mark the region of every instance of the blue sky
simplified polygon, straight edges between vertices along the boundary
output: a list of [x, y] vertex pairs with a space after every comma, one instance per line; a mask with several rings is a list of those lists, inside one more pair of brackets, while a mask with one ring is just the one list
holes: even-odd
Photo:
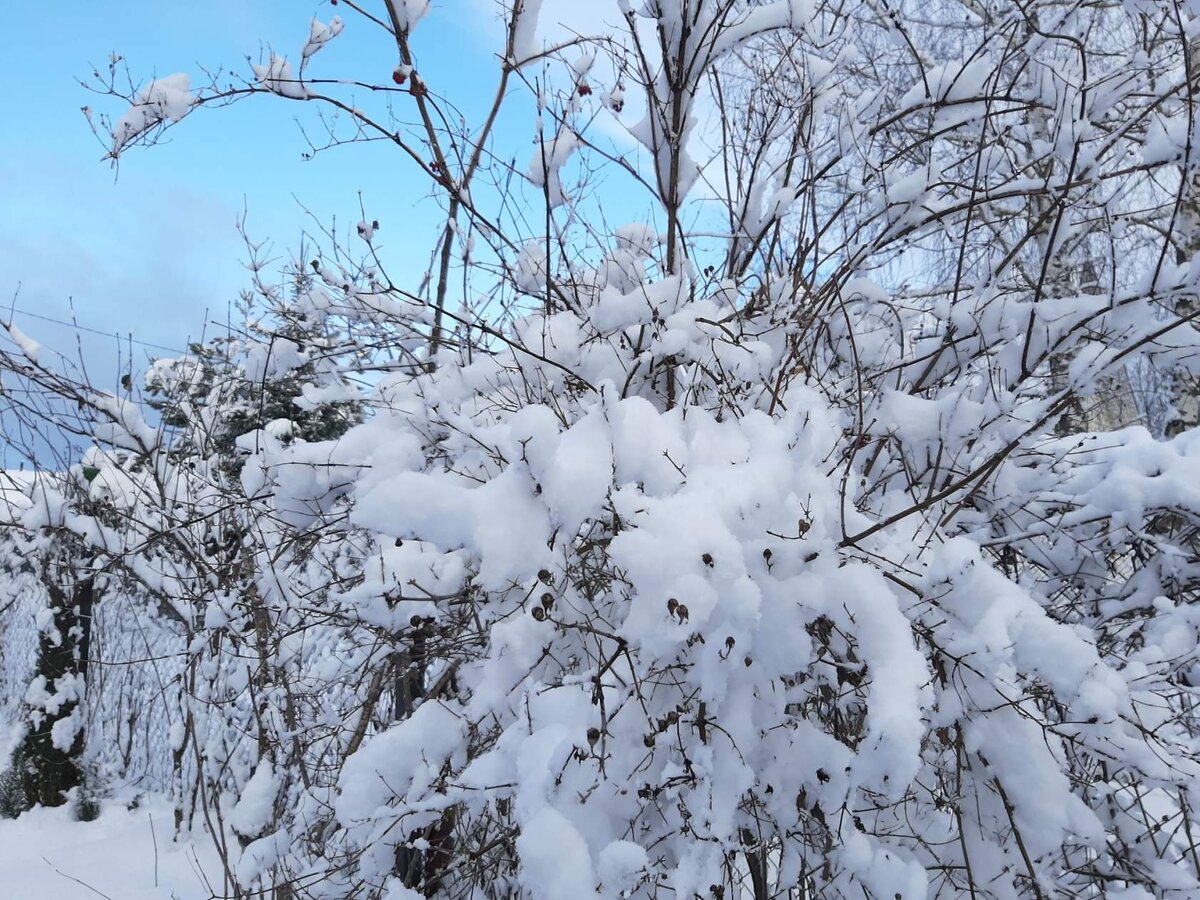
[[[435, 208], [412, 183], [414, 173], [391, 147], [347, 146], [303, 162], [301, 124], [313, 126], [316, 112], [311, 106], [258, 96], [224, 109], [202, 110], [171, 131], [162, 146], [129, 152], [115, 173], [79, 111], [86, 103], [117, 118], [123, 110], [113, 99], [92, 96], [77, 83], [116, 51], [124, 56], [136, 81], [182, 71], [199, 78], [199, 65], [247, 72], [246, 58], [273, 48], [295, 60], [313, 14], [324, 20], [343, 11], [348, 31], [313, 60], [312, 73], [386, 80], [395, 61], [387, 37], [343, 8], [285, 0], [211, 0], [201, 4], [164, 0], [123, 0], [119, 3], [48, 0], [37, 4], [15, 4], [6, 14], [4, 52], [0, 54], [0, 118], [5, 136], [0, 164], [0, 303], [7, 308], [15, 291], [17, 309], [65, 319], [72, 306], [81, 325], [175, 348], [199, 334], [206, 320], [223, 320], [229, 303], [245, 284], [244, 249], [234, 225], [245, 208], [250, 235], [273, 240], [278, 256], [298, 246], [301, 230], [315, 226], [299, 203], [326, 225], [336, 214], [340, 228], [359, 221], [359, 190], [367, 202], [368, 215], [385, 223], [380, 236], [403, 248], [403, 231], [422, 230], [411, 259], [392, 249], [394, 265], [422, 270]], [[429, 83], [466, 106], [468, 116], [489, 99], [496, 68], [489, 38], [497, 29], [488, 5], [478, 0], [445, 0], [414, 33], [420, 67]], [[117, 377], [115, 340], [84, 334], [85, 351], [100, 385]], [[17, 311], [15, 323], [50, 349], [74, 351], [75, 334]], [[137, 357], [166, 352], [134, 347]]]
[[[297, 62], [312, 17], [344, 16], [347, 30], [311, 61], [308, 78], [335, 77], [387, 84], [397, 60], [393, 39], [343, 5], [299, 0], [119, 0], [45, 0], [7, 8], [0, 58], [0, 315], [50, 351], [84, 359], [91, 384], [116, 391], [130, 361], [140, 370], [149, 357], [175, 356], [190, 342], [220, 329], [240, 291], [247, 286], [246, 251], [236, 227], [244, 212], [250, 238], [270, 241], [280, 263], [301, 245], [301, 236], [336, 223], [339, 235], [353, 234], [363, 200], [367, 218], [382, 222], [375, 241], [391, 275], [418, 284], [442, 221], [427, 178], [397, 147], [381, 143], [339, 147], [306, 162], [303, 127], [319, 135], [319, 106], [258, 95], [224, 108], [199, 109], [151, 148], [131, 148], [114, 171], [80, 109], [86, 105], [117, 120], [126, 104], [90, 93], [81, 84], [115, 52], [123, 56], [135, 85], [182, 71], [191, 74], [194, 88], [206, 83], [202, 68], [249, 76], [249, 64], [275, 51]], [[433, 9], [412, 35], [418, 68], [432, 91], [453, 101], [474, 129], [483, 121], [494, 94], [503, 35], [498, 0], [433, 0]], [[577, 0], [542, 0], [538, 38], [551, 43], [582, 34], [611, 33], [617, 6]], [[517, 86], [495, 131], [497, 154], [524, 170], [534, 151], [535, 106], [531, 92]], [[615, 168], [585, 190], [586, 203], [604, 203], [602, 220], [611, 226], [653, 215], [650, 198]], [[608, 112], [598, 113], [592, 133], [628, 153], [635, 145]], [[617, 79], [611, 63], [601, 63], [591, 73], [597, 87]], [[401, 121], [413, 121], [411, 97], [394, 95]], [[641, 115], [634, 97], [621, 117], [627, 125]], [[383, 0], [361, 0], [367, 8], [383, 14]], [[364, 93], [351, 102], [377, 104], [380, 96]], [[80, 330], [51, 323], [75, 317]], [[0, 456], [6, 457], [4, 426], [0, 421]]]
[[[244, 211], [250, 238], [269, 241], [280, 264], [300, 246], [303, 232], [318, 232], [335, 221], [339, 235], [351, 235], [365, 205], [366, 217], [382, 223], [374, 242], [392, 277], [419, 284], [442, 221], [428, 178], [395, 146], [379, 143], [339, 147], [306, 162], [304, 128], [319, 135], [319, 106], [258, 95], [224, 108], [201, 108], [167, 133], [159, 146], [127, 150], [118, 171], [103, 159], [107, 150], [90, 131], [81, 106], [119, 119], [127, 105], [89, 92], [78, 83], [97, 67], [104, 72], [113, 51], [124, 57], [134, 84], [184, 71], [196, 88], [206, 81], [201, 68], [249, 76], [249, 64], [275, 51], [297, 62], [312, 19], [343, 15], [347, 30], [313, 59], [307, 75], [389, 84], [397, 53], [391, 37], [344, 6], [298, 0], [120, 0], [45, 0], [8, 9], [0, 51], [0, 315], [43, 346], [43, 363], [62, 353], [70, 364], [82, 357], [91, 384], [119, 393], [124, 372], [143, 369], [149, 357], [176, 356], [192, 341], [219, 331], [240, 291], [249, 285], [245, 248], [236, 226]], [[504, 33], [497, 0], [433, 0], [433, 9], [412, 35], [418, 68], [434, 93], [452, 100], [475, 129], [483, 122], [494, 94]], [[537, 33], [544, 42], [610, 31], [616, 4], [597, 5], [582, 0], [544, 0]], [[495, 150], [523, 171], [534, 153], [535, 103], [529, 91], [517, 86], [497, 126]], [[588, 186], [588, 203], [602, 199], [608, 225], [644, 219], [653, 204], [621, 173]], [[627, 152], [634, 145], [605, 111], [595, 119], [599, 133]], [[0, 468], [20, 463], [19, 438], [3, 439], [12, 422], [0, 420]], [[413, 121], [411, 97], [399, 96], [399, 120]], [[598, 85], [617, 77], [610, 64], [592, 72]], [[383, 0], [363, 0], [365, 7], [383, 14]], [[634, 101], [622, 117], [630, 122], [640, 115]], [[80, 330], [47, 322], [75, 318]], [[378, 104], [365, 91], [351, 102]]]

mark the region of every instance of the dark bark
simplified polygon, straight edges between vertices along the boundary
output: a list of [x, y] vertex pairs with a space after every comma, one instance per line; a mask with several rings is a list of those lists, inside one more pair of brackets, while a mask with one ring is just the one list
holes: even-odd
[[[406, 887], [420, 891], [425, 897], [432, 897], [440, 888], [453, 851], [454, 809], [446, 811], [435, 824], [409, 835], [409, 840], [424, 839], [428, 846], [423, 852], [401, 845], [396, 847], [394, 872]], [[425, 696], [425, 681], [427, 669], [427, 625], [415, 625], [409, 652], [395, 654], [393, 658], [393, 721], [400, 721], [412, 715], [417, 702]]]
[[[84, 782], [82, 758], [85, 738], [83, 728], [77, 729], [72, 745], [65, 750], [55, 746], [52, 733], [55, 724], [73, 715], [83, 697], [77, 696], [63, 701], [54, 712], [31, 709], [28, 730], [18, 752], [21, 764], [21, 784], [27, 805], [58, 806], [66, 802], [66, 793]], [[47, 582], [50, 608], [53, 616], [53, 629], [41, 633], [35, 676], [44, 676], [47, 691], [53, 693], [59, 680], [65, 676], [77, 676], [86, 682], [94, 600], [94, 581], [87, 577], [68, 589], [54, 582]]]

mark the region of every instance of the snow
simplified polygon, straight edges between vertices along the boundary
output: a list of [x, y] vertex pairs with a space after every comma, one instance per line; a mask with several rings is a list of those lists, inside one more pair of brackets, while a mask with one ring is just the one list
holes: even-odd
[[514, 282], [517, 288], [527, 293], [534, 294], [544, 293], [547, 273], [545, 243], [538, 241], [528, 241], [521, 248], [518, 254], [514, 273]]
[[274, 806], [279, 789], [279, 779], [270, 760], [264, 759], [257, 766], [252, 776], [243, 788], [237, 804], [229, 815], [229, 825], [243, 837], [257, 837], [271, 821], [274, 814]]
[[518, 66], [535, 57], [541, 52], [537, 39], [539, 17], [543, 0], [514, 0], [513, 48], [512, 53], [513, 64]]
[[252, 69], [257, 80], [266, 90], [287, 98], [302, 100], [308, 98], [308, 91], [301, 80], [294, 72], [291, 64], [285, 57], [272, 53], [267, 64], [253, 64]]
[[531, 158], [527, 172], [527, 178], [536, 186], [545, 188], [551, 208], [560, 206], [569, 199], [563, 192], [560, 170], [564, 167], [579, 145], [578, 137], [568, 128], [564, 127], [557, 131], [552, 139], [540, 141]]
[[9, 336], [17, 345], [23, 354], [32, 362], [37, 363], [41, 345], [36, 341], [24, 334], [15, 324], [8, 323], [3, 326]]
[[430, 0], [386, 0], [401, 31], [405, 33], [411, 33], [418, 23], [428, 14], [430, 7]]
[[902, 108], [937, 101], [958, 101], [985, 96], [985, 83], [992, 75], [992, 63], [986, 56], [972, 60], [960, 62], [947, 62], [931, 68], [898, 102]]
[[166, 77], [154, 79], [141, 90], [127, 111], [112, 125], [111, 154], [116, 157], [130, 144], [153, 128], [167, 121], [178, 122], [190, 111], [195, 101], [191, 88], [190, 76], [185, 73], [178, 73]]
[[606, 891], [611, 894], [630, 889], [638, 878], [640, 872], [646, 868], [648, 861], [648, 852], [637, 843], [625, 840], [618, 840], [610, 843], [600, 851], [597, 862], [597, 874]]
[[147, 423], [141, 409], [132, 401], [107, 392], [103, 392], [95, 395], [92, 399], [93, 404], [107, 419], [97, 427], [97, 436], [101, 441], [129, 449], [143, 449], [155, 446], [158, 438], [158, 432]]
[[209, 900], [222, 883], [221, 866], [212, 845], [174, 840], [172, 806], [160, 797], [142, 798], [136, 808], [127, 810], [125, 801], [104, 801], [99, 818], [92, 822], [75, 821], [68, 807], [35, 810], [16, 820], [0, 819], [0, 878], [5, 896], [16, 899], [41, 897], [62, 900], [96, 900], [97, 894], [122, 900]]
[[533, 900], [557, 900], [568, 897], [584, 900], [600, 900], [595, 888], [596, 880], [587, 846], [579, 832], [567, 818], [548, 806], [537, 813], [523, 825], [516, 844], [522, 863], [521, 882]]
[[388, 815], [384, 800], [392, 793], [418, 796], [428, 789], [435, 779], [442, 764], [458, 751], [466, 722], [448, 707], [436, 702], [421, 705], [405, 723], [405, 727], [396, 727], [377, 735], [366, 742], [359, 752], [350, 757], [343, 768], [335, 808], [339, 820], [348, 824], [356, 820]]
[[310, 35], [301, 52], [302, 60], [306, 61], [342, 32], [344, 25], [343, 20], [338, 16], [334, 16], [327, 25], [314, 17], [310, 25]]

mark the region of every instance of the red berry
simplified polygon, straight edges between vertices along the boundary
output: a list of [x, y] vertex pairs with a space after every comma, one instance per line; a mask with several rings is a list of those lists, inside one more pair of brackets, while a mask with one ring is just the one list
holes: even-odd
[[592, 91], [591, 87], [585, 82], [578, 83], [577, 89], [580, 96], [586, 96], [591, 95]]
[[403, 85], [407, 79], [407, 74], [398, 68], [393, 71], [392, 80], [398, 85]]

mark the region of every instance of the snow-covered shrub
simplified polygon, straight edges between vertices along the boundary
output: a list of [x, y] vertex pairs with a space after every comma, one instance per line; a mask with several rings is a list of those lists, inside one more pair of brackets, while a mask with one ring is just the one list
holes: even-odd
[[[508, 7], [494, 106], [477, 128], [448, 111], [413, 54], [429, 4], [388, 2], [343, 24], [313, 23], [297, 69], [276, 53], [242, 85], [214, 81], [152, 114], [156, 87], [134, 93], [109, 142], [117, 153], [200, 109], [245, 96], [333, 105], [353, 122], [351, 137], [389, 140], [436, 190], [445, 210], [428, 274], [412, 283], [388, 272], [387, 221], [359, 222], [355, 247], [324, 246], [302, 286], [226, 347], [155, 364], [148, 380], [165, 427], [151, 428], [132, 400], [74, 387], [97, 445], [87, 454], [88, 498], [60, 524], [145, 591], [145, 611], [177, 626], [185, 654], [171, 695], [180, 712], [169, 733], [178, 827], [210, 831], [231, 889], [317, 897], [592, 898], [1188, 896], [1200, 889], [1193, 828], [1200, 772], [1192, 694], [1198, 675], [1197, 436], [1188, 428], [1162, 441], [1140, 426], [1094, 433], [1087, 410], [1133, 364], [1181, 374], [1196, 366], [1196, 270], [1190, 105], [1192, 10], [1186, 5], [932, 3], [902, 12], [872, 3], [681, 1], [612, 5], [618, 35], [543, 40], [537, 2]], [[358, 27], [382, 28], [396, 44], [376, 111], [343, 80], [310, 77], [312, 53]], [[512, 96], [526, 96], [538, 126], [528, 166], [503, 164], [501, 122]], [[65, 389], [20, 341], [5, 365], [48, 391]], [[589, 191], [589, 174], [603, 163], [627, 193]], [[652, 210], [614, 228], [616, 210]]]

